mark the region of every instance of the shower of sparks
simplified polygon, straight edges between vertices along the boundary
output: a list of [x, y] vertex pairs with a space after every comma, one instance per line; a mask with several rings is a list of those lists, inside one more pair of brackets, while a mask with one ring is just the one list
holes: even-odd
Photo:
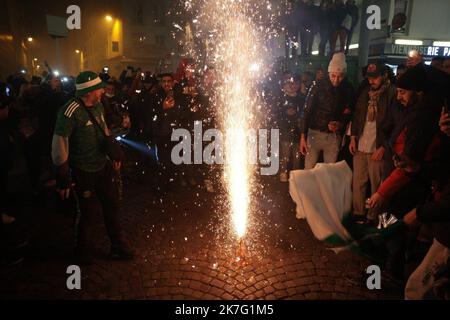
[[258, 34], [258, 29], [252, 20], [254, 15], [250, 14], [251, 1], [216, 0], [208, 12], [219, 22], [216, 27], [217, 32], [211, 54], [215, 57], [215, 64], [221, 78], [217, 100], [220, 111], [220, 117], [225, 136], [225, 156], [224, 179], [228, 196], [228, 201], [231, 219], [236, 236], [240, 239], [246, 234], [251, 206], [252, 187], [254, 182], [254, 174], [252, 166], [248, 163], [250, 148], [248, 138], [248, 130], [255, 126], [254, 108], [256, 103], [255, 85], [257, 84], [258, 63], [261, 59], [261, 43], [262, 35]]
[[248, 165], [249, 151], [248, 138], [247, 134], [253, 114], [253, 105], [254, 101], [251, 96], [252, 84], [251, 74], [248, 67], [256, 60], [256, 40], [252, 31], [252, 25], [239, 14], [235, 16], [229, 17], [222, 46], [223, 59], [225, 70], [221, 93], [224, 114], [222, 119], [226, 135], [225, 150], [226, 162], [224, 170], [234, 230], [239, 238], [243, 237], [247, 228], [252, 182], [252, 168]]
[[231, 217], [232, 227], [237, 238], [242, 239], [246, 234], [251, 219], [252, 205], [252, 197], [256, 194], [257, 184], [255, 177], [255, 167], [249, 164], [250, 153], [255, 142], [249, 142], [248, 129], [258, 129], [258, 120], [257, 113], [262, 95], [257, 90], [270, 63], [267, 61], [271, 54], [266, 42], [276, 37], [278, 32], [274, 27], [274, 20], [280, 16], [280, 9], [275, 10], [271, 0], [193, 0], [181, 2], [187, 14], [186, 25], [175, 25], [176, 30], [189, 30], [185, 39], [193, 39], [183, 44], [187, 55], [194, 58], [197, 62], [199, 70], [206, 69], [202, 66], [214, 66], [217, 81], [211, 103], [215, 109], [222, 131], [225, 135], [225, 153], [224, 180], [227, 193], [227, 204]]

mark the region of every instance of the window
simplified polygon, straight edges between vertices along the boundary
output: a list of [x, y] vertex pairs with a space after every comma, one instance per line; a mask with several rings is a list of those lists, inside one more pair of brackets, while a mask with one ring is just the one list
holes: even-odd
[[119, 42], [117, 41], [113, 41], [112, 44], [112, 52], [119, 52]]

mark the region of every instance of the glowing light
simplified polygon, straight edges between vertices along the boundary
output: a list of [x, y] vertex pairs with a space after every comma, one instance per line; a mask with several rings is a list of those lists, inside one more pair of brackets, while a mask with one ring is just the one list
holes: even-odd
[[80, 50], [76, 49], [78, 50], [75, 50], [75, 53], [78, 54], [80, 53]]
[[433, 44], [433, 46], [442, 47], [450, 47], [450, 41], [434, 41]]
[[258, 72], [260, 69], [260, 65], [258, 63], [254, 63], [250, 65], [249, 70], [251, 72]]
[[32, 37], [28, 37], [27, 40], [29, 42], [33, 42], [34, 39]]
[[208, 1], [208, 17], [211, 22], [209, 32], [214, 43], [212, 51], [207, 54], [214, 59], [217, 74], [222, 77], [218, 91], [217, 109], [222, 111], [219, 117], [225, 134], [225, 156], [224, 177], [227, 191], [229, 208], [234, 231], [239, 240], [246, 235], [251, 207], [251, 202], [253, 179], [253, 169], [248, 162], [250, 150], [248, 138], [248, 131], [255, 121], [253, 115], [256, 98], [254, 89], [256, 84], [255, 73], [260, 70], [261, 64], [254, 61], [261, 61], [259, 55], [261, 51], [260, 42], [264, 37], [260, 34], [252, 19], [251, 7], [255, 4], [251, 1], [218, 0], [213, 2]]
[[60, 74], [59, 71], [56, 70], [53, 72], [54, 76], [59, 77]]
[[423, 45], [423, 41], [419, 40], [400, 39], [399, 39], [396, 39], [395, 42], [396, 45], [404, 45], [419, 46]]
[[[192, 24], [182, 25], [172, 23], [174, 32], [180, 32], [186, 40], [185, 48], [186, 55], [194, 58], [200, 70], [209, 65], [213, 66], [214, 74], [217, 84], [213, 89], [211, 98], [221, 130], [224, 134], [224, 168], [223, 179], [227, 190], [225, 204], [230, 213], [230, 220], [233, 233], [243, 245], [249, 227], [255, 221], [251, 215], [253, 211], [253, 197], [256, 190], [255, 167], [249, 163], [255, 143], [249, 139], [249, 130], [258, 128], [259, 89], [265, 73], [269, 71], [269, 58], [275, 50], [264, 44], [278, 33], [275, 27], [279, 12], [269, 1], [251, 0], [198, 0], [185, 2], [185, 8], [192, 16]], [[194, 38], [205, 42], [203, 46], [196, 46]]]
[[179, 24], [175, 23], [172, 25], [177, 29], [181, 31], [183, 31], [183, 29]]
[[106, 15], [105, 18], [108, 22], [111, 22], [113, 20], [112, 16], [108, 15]]
[[13, 41], [13, 37], [12, 35], [4, 34], [0, 34], [0, 41]]

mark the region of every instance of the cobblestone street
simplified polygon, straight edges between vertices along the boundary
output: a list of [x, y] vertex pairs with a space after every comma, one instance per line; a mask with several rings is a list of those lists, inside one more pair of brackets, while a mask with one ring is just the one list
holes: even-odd
[[127, 239], [136, 252], [136, 259], [130, 262], [108, 260], [109, 242], [99, 213], [91, 235], [95, 259], [94, 265], [82, 267], [82, 290], [69, 291], [66, 287], [66, 268], [70, 264], [73, 215], [67, 209], [29, 210], [26, 215], [30, 225], [25, 230], [30, 239], [25, 261], [20, 265], [3, 269], [0, 278], [0, 294], [3, 298], [74, 299], [398, 299], [402, 298], [401, 290], [386, 282], [382, 282], [382, 290], [367, 290], [365, 268], [372, 263], [347, 251], [337, 255], [314, 237], [305, 221], [295, 219], [295, 208], [289, 196], [287, 184], [281, 184], [272, 177], [261, 183], [266, 197], [261, 197], [253, 212], [245, 242], [245, 254], [242, 260], [236, 260], [237, 244], [228, 229], [229, 222], [227, 213], [216, 194], [211, 194], [202, 189], [178, 189], [170, 195], [159, 198], [143, 183], [128, 184], [123, 210], [123, 224], [127, 233]]

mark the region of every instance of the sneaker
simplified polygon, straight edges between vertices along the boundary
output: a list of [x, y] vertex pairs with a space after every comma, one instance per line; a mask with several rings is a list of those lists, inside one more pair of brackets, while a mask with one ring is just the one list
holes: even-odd
[[280, 182], [288, 182], [288, 177], [287, 173], [281, 173], [280, 176]]
[[115, 260], [131, 260], [134, 258], [134, 254], [132, 253], [130, 249], [129, 249], [124, 246], [112, 246], [111, 249], [111, 258]]
[[353, 221], [357, 224], [361, 224], [361, 225], [365, 224], [369, 223], [368, 222], [367, 218], [363, 215], [360, 215], [357, 214], [353, 215]]

